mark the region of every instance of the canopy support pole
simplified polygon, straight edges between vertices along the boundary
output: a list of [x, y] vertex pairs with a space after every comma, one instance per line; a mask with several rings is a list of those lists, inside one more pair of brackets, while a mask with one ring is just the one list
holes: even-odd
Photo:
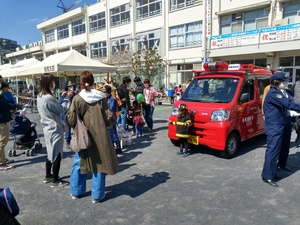
[[34, 76], [32, 73], [32, 81], [33, 85], [31, 86], [33, 86], [32, 95], [32, 113], [35, 108], [35, 99], [34, 101], [35, 97], [35, 82], [36, 84]]
[[16, 75], [16, 81], [17, 85], [16, 86], [17, 90], [16, 95], [17, 93], [16, 97], [16, 101], [18, 105], [19, 101], [19, 91], [18, 82], [18, 78]]

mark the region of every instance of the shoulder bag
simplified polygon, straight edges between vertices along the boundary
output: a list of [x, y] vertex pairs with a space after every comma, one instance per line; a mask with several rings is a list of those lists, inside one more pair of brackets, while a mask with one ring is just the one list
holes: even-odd
[[88, 130], [84, 124], [84, 123], [79, 117], [77, 112], [77, 122], [75, 127], [73, 130], [73, 134], [72, 138], [70, 142], [70, 149], [75, 152], [78, 152], [86, 149], [91, 145], [91, 141], [89, 137]]

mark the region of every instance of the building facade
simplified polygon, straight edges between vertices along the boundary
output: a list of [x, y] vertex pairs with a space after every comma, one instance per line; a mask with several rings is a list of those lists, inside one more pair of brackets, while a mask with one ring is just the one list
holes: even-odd
[[211, 19], [212, 23], [212, 35], [209, 41], [208, 57], [215, 61], [218, 60], [227, 61], [233, 63], [253, 63], [257, 65], [266, 67], [268, 66], [272, 69], [276, 69], [279, 67], [284, 67], [284, 70], [290, 75], [291, 81], [295, 82], [296, 75], [300, 75], [300, 48], [298, 47], [300, 43], [300, 1], [280, 0], [271, 0], [267, 1], [257, 0], [247, 1], [231, 0], [213, 1], [212, 7], [213, 11]]
[[[42, 31], [42, 45], [43, 59], [53, 54], [72, 49], [75, 49], [90, 58], [97, 59], [107, 63], [114, 64], [112, 57], [116, 52], [125, 51], [129, 51], [134, 52], [144, 47], [152, 48], [156, 48], [167, 66], [165, 72], [160, 77], [163, 81], [164, 87], [171, 87], [179, 83], [187, 83], [192, 76], [191, 69], [201, 68], [201, 61], [203, 57], [202, 50], [204, 9], [202, 0], [173, 0], [169, 1], [159, 0], [148, 1], [140, 0], [116, 0], [112, 1], [104, 0], [91, 5], [86, 5], [48, 20], [37, 25], [37, 28]], [[9, 56], [16, 57], [17, 53]]]
[[16, 51], [15, 49], [19, 46], [16, 41], [4, 38], [0, 38], [0, 65], [4, 64], [9, 63], [9, 58], [6, 57], [6, 54]]
[[[111, 1], [106, 0], [99, 0], [94, 4], [75, 9], [39, 24], [37, 28], [42, 31], [42, 41], [31, 48], [27, 47], [7, 55], [11, 58], [23, 58], [27, 50], [35, 55], [34, 57], [46, 58], [50, 55], [71, 49], [75, 49], [88, 57], [112, 64], [116, 63], [113, 55], [119, 52], [134, 51], [145, 47], [156, 48], [166, 64], [166, 70], [160, 78], [164, 81], [164, 88], [170, 88], [177, 84], [186, 84], [192, 76], [192, 69], [202, 69], [202, 62], [211, 60], [215, 61], [220, 60], [232, 63], [253, 63], [260, 66], [268, 66], [273, 69], [283, 66], [295, 82], [296, 75], [300, 74], [300, 51], [297, 46], [300, 42], [300, 7], [300, 1], [280, 0], [254, 0], [250, 1], [232, 0], [118, 0]], [[102, 81], [105, 75], [100, 75], [98, 81]], [[125, 71], [125, 75], [130, 75], [130, 71]]]

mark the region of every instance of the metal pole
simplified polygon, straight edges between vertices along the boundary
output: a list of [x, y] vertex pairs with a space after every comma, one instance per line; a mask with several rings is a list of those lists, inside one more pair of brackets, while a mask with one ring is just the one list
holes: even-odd
[[[34, 79], [34, 75], [32, 73], [32, 81], [33, 85], [31, 86], [33, 86], [32, 95], [32, 107], [34, 110], [35, 106], [35, 99], [34, 101], [35, 97], [35, 83], [36, 83]], [[32, 111], [33, 113], [33, 110]]]

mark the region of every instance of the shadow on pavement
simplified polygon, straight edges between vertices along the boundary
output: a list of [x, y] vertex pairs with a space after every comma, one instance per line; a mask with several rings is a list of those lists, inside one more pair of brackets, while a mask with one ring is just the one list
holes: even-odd
[[[30, 164], [38, 163], [47, 161], [46, 160], [47, 154], [46, 147], [41, 148], [43, 149], [34, 149], [32, 150], [33, 154], [32, 156], [29, 156], [24, 159], [18, 160], [18, 158], [16, 158], [22, 154], [25, 154], [25, 150], [17, 150], [17, 156], [10, 159], [13, 159], [15, 164], [14, 165], [15, 168], [23, 166]], [[72, 158], [75, 152], [69, 151], [63, 153], [63, 158]]]
[[[241, 143], [240, 144], [240, 148], [238, 154], [234, 157], [239, 157], [258, 148], [260, 148], [264, 146], [266, 146], [266, 135], [259, 135], [261, 136], [254, 137]], [[206, 154], [215, 156], [221, 158], [223, 158], [220, 153], [220, 151], [212, 149], [206, 146], [201, 145], [195, 146], [196, 145], [191, 145], [189, 146], [190, 150], [190, 154]]]
[[288, 159], [287, 166], [290, 167], [291, 171], [286, 171], [281, 169], [280, 171], [276, 171], [276, 174], [279, 175], [280, 179], [277, 180], [282, 180], [292, 175], [300, 170], [300, 163], [299, 165], [300, 159], [300, 152], [296, 152], [295, 154], [290, 154], [288, 157]]
[[167, 182], [168, 178], [170, 180], [169, 173], [165, 172], [155, 172], [149, 176], [145, 175], [138, 174], [132, 175], [133, 179], [125, 181], [125, 182], [110, 186], [106, 188], [107, 193], [104, 201], [106, 201], [123, 195], [127, 195], [133, 198], [137, 197], [141, 195], [155, 187], [163, 183]]

